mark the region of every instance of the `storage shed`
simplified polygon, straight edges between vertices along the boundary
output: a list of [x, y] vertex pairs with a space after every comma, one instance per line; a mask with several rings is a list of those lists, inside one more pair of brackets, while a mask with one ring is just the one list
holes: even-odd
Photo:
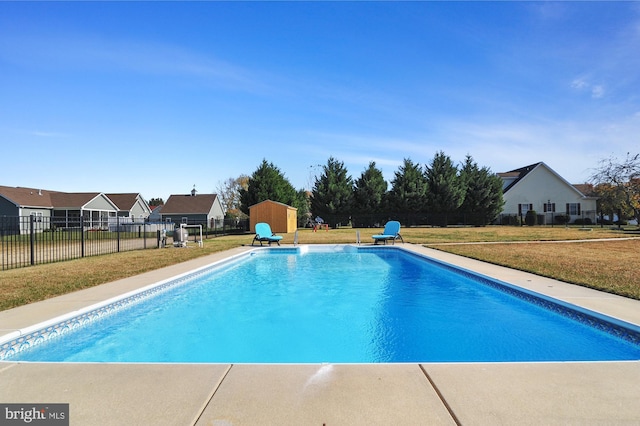
[[254, 232], [256, 223], [264, 222], [268, 223], [274, 233], [289, 233], [297, 231], [297, 208], [292, 207], [283, 203], [277, 202], [270, 200], [266, 200], [249, 207], [250, 225], [250, 229]]

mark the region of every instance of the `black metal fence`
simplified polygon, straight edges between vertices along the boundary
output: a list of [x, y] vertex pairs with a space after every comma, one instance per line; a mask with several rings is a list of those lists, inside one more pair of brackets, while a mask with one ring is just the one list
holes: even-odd
[[[191, 226], [196, 225], [201, 225], [203, 232], [203, 238], [208, 238], [213, 236], [217, 236], [235, 234], [242, 234], [250, 232], [249, 227], [249, 219], [235, 219], [213, 220], [209, 222], [205, 220], [199, 220], [189, 219], [181, 223]], [[193, 228], [188, 228], [187, 231], [190, 235], [194, 235], [200, 231]], [[180, 223], [171, 223], [175, 227], [179, 227]]]
[[[158, 222], [136, 221], [129, 218], [115, 217], [106, 220], [98, 226], [82, 217], [72, 219], [66, 218], [35, 216], [23, 216], [19, 217], [0, 217], [0, 270], [5, 270], [41, 264], [63, 261], [85, 257], [136, 250], [162, 247], [163, 230], [170, 239], [175, 229], [180, 225], [172, 222]], [[204, 238], [237, 233], [241, 234], [249, 231], [249, 220], [225, 220], [199, 223], [190, 220], [187, 225], [202, 225]], [[199, 230], [187, 227], [187, 232], [194, 238], [199, 238]]]
[[160, 232], [164, 229], [173, 232], [173, 224], [158, 224], [132, 221], [128, 218], [111, 218], [106, 226], [97, 228], [86, 226], [84, 218], [80, 217], [71, 227], [69, 221], [54, 217], [22, 216], [24, 217], [0, 217], [0, 265], [3, 270], [105, 254], [159, 247], [160, 241]]
[[352, 226], [358, 228], [383, 227], [388, 220], [396, 220], [400, 222], [403, 227], [424, 226], [472, 225], [488, 225], [485, 215], [479, 214], [467, 214], [451, 213], [453, 214], [423, 212], [419, 213], [405, 213], [354, 214], [350, 216], [327, 215], [321, 218], [331, 226]]
[[[351, 226], [358, 228], [381, 227], [389, 220], [398, 220], [404, 227], [421, 226], [453, 226], [457, 225], [468, 226], [503, 225], [519, 226], [528, 224], [524, 216], [516, 215], [500, 214], [492, 221], [487, 221], [486, 215], [479, 213], [434, 213], [425, 212], [421, 213], [389, 213], [367, 214], [339, 215], [323, 215], [322, 220], [332, 227]], [[555, 213], [537, 214], [533, 225], [556, 225], [575, 224], [588, 225], [596, 223], [596, 211], [581, 211], [579, 216], [572, 216]]]

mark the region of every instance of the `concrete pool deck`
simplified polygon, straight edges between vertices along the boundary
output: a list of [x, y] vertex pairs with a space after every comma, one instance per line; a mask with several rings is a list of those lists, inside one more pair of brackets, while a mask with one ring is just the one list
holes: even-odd
[[[569, 424], [640, 424], [640, 361], [612, 362], [364, 364], [255, 365], [251, 364], [113, 364], [103, 363], [71, 364], [2, 362], [0, 366], [0, 403], [69, 403], [71, 425], [191, 425], [287, 425], [468, 424], [472, 425]], [[252, 247], [240, 247], [235, 249], [29, 305], [0, 312], [0, 336], [246, 251]], [[640, 302], [410, 244], [403, 244], [404, 248], [640, 326]]]

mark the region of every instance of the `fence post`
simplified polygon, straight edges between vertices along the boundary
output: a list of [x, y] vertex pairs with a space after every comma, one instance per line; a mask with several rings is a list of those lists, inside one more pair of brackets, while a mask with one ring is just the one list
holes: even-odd
[[7, 249], [5, 246], [5, 240], [4, 236], [5, 232], [4, 229], [6, 221], [1, 218], [0, 219], [0, 244], [1, 248], [0, 252], [2, 255], [2, 266], [1, 270], [5, 270], [5, 257], [4, 255], [6, 249], [8, 255], [8, 240], [7, 243]]
[[35, 217], [36, 216], [30, 215], [30, 263], [32, 266], [35, 265], [35, 228]]
[[81, 211], [80, 222], [81, 244], [81, 257], [85, 257], [85, 244], [84, 223], [84, 216], [83, 218], [82, 213]]
[[119, 254], [120, 250], [120, 222], [119, 220], [120, 216], [116, 216], [116, 226], [117, 244], [117, 251]]

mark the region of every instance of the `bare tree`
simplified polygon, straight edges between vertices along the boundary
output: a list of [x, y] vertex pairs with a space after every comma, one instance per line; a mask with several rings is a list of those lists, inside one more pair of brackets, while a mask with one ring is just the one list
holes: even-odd
[[229, 178], [218, 183], [216, 192], [219, 197], [227, 215], [227, 216], [238, 217], [245, 215], [240, 210], [240, 189], [247, 189], [248, 180], [248, 176], [244, 175], [240, 175], [238, 178]]
[[627, 153], [625, 159], [620, 161], [614, 156], [601, 160], [591, 177], [591, 181], [596, 185], [612, 188], [617, 193], [615, 199], [620, 200], [620, 210], [630, 212], [634, 219], [638, 220], [640, 208], [640, 154], [635, 154]]

